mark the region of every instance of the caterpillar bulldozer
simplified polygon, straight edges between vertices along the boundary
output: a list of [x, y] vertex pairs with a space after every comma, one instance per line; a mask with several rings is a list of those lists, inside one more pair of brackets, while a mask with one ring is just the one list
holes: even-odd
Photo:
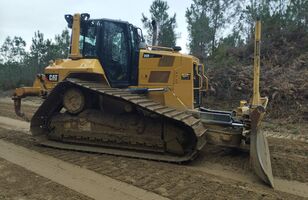
[[259, 129], [259, 125], [266, 110], [268, 99], [260, 96], [259, 89], [260, 57], [260, 20], [256, 24], [253, 95], [250, 101], [241, 101], [239, 107], [231, 111], [212, 110], [201, 106], [203, 95], [208, 89], [208, 80], [205, 73], [204, 66], [195, 56], [180, 54], [180, 47], [171, 48], [155, 46], [147, 46], [144, 41], [141, 29], [125, 21], [105, 19], [90, 19], [90, 14], [83, 14], [65, 15], [65, 19], [72, 30], [69, 59], [58, 59], [52, 62], [45, 68], [44, 73], [37, 76], [32, 87], [25, 87], [17, 88], [13, 96], [16, 114], [21, 117], [26, 117], [21, 110], [21, 99], [27, 96], [39, 96], [45, 99], [31, 119], [31, 133], [41, 145], [57, 148], [81, 151], [94, 152], [162, 161], [180, 163], [192, 160], [198, 156], [198, 152], [209, 144], [213, 144], [233, 148], [249, 150], [251, 165], [257, 175], [266, 183], [273, 186], [273, 179], [269, 151], [266, 138]]

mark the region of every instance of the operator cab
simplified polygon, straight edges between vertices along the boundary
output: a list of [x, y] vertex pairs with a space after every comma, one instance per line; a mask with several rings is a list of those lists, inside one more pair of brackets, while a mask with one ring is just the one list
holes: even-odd
[[[133, 85], [137, 85], [138, 81], [138, 67], [139, 43], [144, 40], [140, 29], [127, 22], [118, 20], [102, 19], [88, 19], [90, 18], [89, 14], [81, 14], [80, 27], [79, 49], [83, 58], [93, 58], [98, 59], [103, 67], [109, 82], [112, 87], [127, 87]], [[65, 18], [68, 23], [68, 27], [72, 29], [72, 15], [65, 15]]]

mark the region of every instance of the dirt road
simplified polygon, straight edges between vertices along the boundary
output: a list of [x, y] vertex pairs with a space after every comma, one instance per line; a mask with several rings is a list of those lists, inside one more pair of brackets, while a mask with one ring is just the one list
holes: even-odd
[[16, 199], [23, 200], [60, 200], [89, 200], [91, 199], [75, 191], [61, 185], [53, 182], [48, 179], [31, 172], [19, 166], [0, 158], [0, 200], [11, 200]]
[[[60, 150], [41, 147], [34, 142], [30, 135], [25, 134], [24, 132], [13, 128], [10, 130], [6, 129], [0, 129], [0, 137], [7, 142], [38, 152], [87, 169], [89, 170], [158, 194], [171, 199], [281, 199], [301, 199], [308, 196], [308, 187], [307, 183], [308, 177], [308, 146], [306, 142], [297, 140], [269, 138], [273, 169], [275, 177], [275, 182], [277, 186], [276, 190], [271, 189], [261, 183], [250, 172], [248, 154], [245, 154], [211, 146], [204, 149], [197, 160], [186, 165], [179, 165], [127, 158], [113, 156]], [[0, 102], [0, 115], [13, 116], [12, 110], [8, 109], [11, 105]], [[28, 105], [29, 115], [31, 114], [31, 110], [36, 108], [32, 105]], [[3, 114], [2, 110], [8, 110]]]
[[67, 187], [71, 189], [79, 192], [89, 197], [96, 199], [101, 199], [116, 200], [120, 199], [133, 200], [167, 200], [167, 199], [153, 193], [138, 188], [133, 186], [113, 179], [86, 169], [81, 168], [79, 167], [52, 157], [44, 155], [34, 151], [13, 144], [2, 140], [0, 140], [0, 157], [12, 163], [22, 166], [26, 169]]

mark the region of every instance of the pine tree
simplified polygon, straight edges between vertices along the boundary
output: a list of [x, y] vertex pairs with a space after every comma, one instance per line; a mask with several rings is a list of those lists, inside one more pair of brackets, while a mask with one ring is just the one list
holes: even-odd
[[26, 54], [26, 49], [25, 51], [26, 43], [21, 37], [18, 37], [16, 36], [11, 39], [12, 38], [8, 36], [5, 40], [3, 44], [0, 49], [0, 59], [1, 63], [8, 63], [6, 62], [13, 63], [17, 63], [22, 62]]
[[203, 60], [214, 52], [218, 45], [218, 43], [221, 37], [219, 33], [224, 27], [227, 21], [225, 13], [227, 6], [231, 2], [228, 0], [206, 0], [208, 1], [200, 0], [193, 0], [191, 7], [187, 9], [186, 14], [188, 25], [188, 29], [190, 37], [190, 42], [189, 46], [191, 53], [196, 55]]
[[53, 60], [59, 58], [67, 58], [69, 50], [69, 46], [70, 40], [69, 32], [66, 28], [62, 33], [55, 36], [54, 41], [50, 39], [44, 39], [44, 35], [39, 31], [35, 32], [30, 48], [30, 52], [26, 52], [26, 42], [20, 37], [14, 36], [13, 38], [9, 37], [6, 38], [0, 49], [0, 89], [12, 89], [18, 87], [22, 85], [31, 85], [37, 73], [42, 73], [43, 69], [48, 65], [50, 60]]
[[54, 40], [55, 40], [54, 46], [55, 50], [55, 58], [67, 58], [69, 53], [70, 39], [70, 37], [68, 29], [64, 29], [61, 34], [56, 35]]
[[[176, 45], [176, 38], [177, 38], [175, 30], [176, 26], [176, 14], [170, 17], [168, 13], [169, 6], [168, 5], [166, 1], [159, 0], [155, 0], [152, 4], [150, 8], [150, 12], [151, 16], [147, 17], [143, 14], [142, 13], [142, 18], [141, 20], [143, 24], [145, 29], [147, 29], [147, 35], [148, 33], [147, 40], [148, 42], [155, 46], [156, 45], [163, 46], [172, 47]], [[152, 24], [154, 20], [157, 26], [157, 44], [153, 44], [153, 37], [155, 37], [153, 34], [153, 26]]]

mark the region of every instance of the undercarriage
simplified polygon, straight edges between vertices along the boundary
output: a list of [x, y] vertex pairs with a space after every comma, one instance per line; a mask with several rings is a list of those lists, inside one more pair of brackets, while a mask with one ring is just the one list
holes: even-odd
[[88, 145], [96, 149], [101, 146], [100, 152], [107, 148], [117, 148], [117, 153], [111, 154], [126, 155], [131, 151], [132, 157], [136, 157], [134, 150], [147, 154], [147, 158], [156, 160], [160, 160], [174, 162], [181, 162], [193, 159], [206, 142], [206, 134], [207, 129], [203, 126], [202, 121], [189, 113], [164, 106], [147, 98], [141, 94], [132, 94], [128, 91], [123, 89], [114, 89], [100, 83], [89, 82], [76, 79], [70, 79], [60, 83], [52, 91], [42, 105], [35, 114], [31, 122], [31, 132], [47, 145], [46, 139], [63, 142], [72, 145], [79, 145], [82, 151], [82, 145]]

